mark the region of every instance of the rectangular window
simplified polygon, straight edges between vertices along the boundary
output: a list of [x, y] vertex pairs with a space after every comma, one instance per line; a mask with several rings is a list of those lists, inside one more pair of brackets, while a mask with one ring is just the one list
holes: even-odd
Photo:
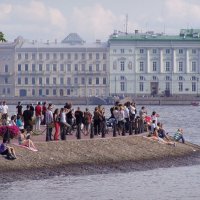
[[74, 84], [78, 84], [78, 77], [74, 77]]
[[4, 82], [6, 84], [8, 84], [8, 79], [9, 78], [5, 77]]
[[64, 54], [62, 53], [60, 53], [60, 59], [63, 60], [64, 58]]
[[70, 60], [71, 60], [71, 54], [69, 52], [67, 55], [67, 59]]
[[192, 82], [192, 92], [196, 92], [196, 82]]
[[57, 94], [57, 93], [56, 89], [53, 89], [53, 95], [56, 96]]
[[60, 71], [63, 72], [64, 70], [64, 64], [60, 64]]
[[36, 54], [34, 53], [32, 53], [32, 60], [35, 60], [36, 58]]
[[42, 56], [43, 57], [41, 52], [40, 54], [39, 52], [39, 60], [42, 60]]
[[103, 81], [103, 85], [106, 85], [106, 81], [107, 83], [106, 79], [107, 80], [104, 76]]
[[85, 71], [85, 64], [82, 64], [81, 66], [81, 70], [82, 72]]
[[125, 50], [124, 52], [124, 49], [120, 49], [121, 54], [124, 54]]
[[92, 65], [89, 65], [89, 71], [92, 72]]
[[82, 53], [81, 55], [81, 59], [83, 59], [84, 61], [85, 57], [85, 53]]
[[43, 95], [42, 90], [43, 89], [39, 89], [39, 96], [42, 96]]
[[49, 85], [50, 84], [50, 80], [49, 77], [46, 77], [46, 85]]
[[71, 85], [71, 78], [69, 76], [67, 79], [67, 85]]
[[88, 79], [88, 84], [91, 85], [92, 85], [92, 78], [90, 76]]
[[99, 77], [96, 77], [96, 85], [99, 85]]
[[139, 51], [141, 55], [142, 54], [144, 53], [144, 49], [140, 49]]
[[178, 67], [178, 71], [181, 72], [183, 71], [183, 62], [179, 62]]
[[32, 64], [32, 72], [35, 72], [36, 70], [36, 65], [34, 64]]
[[152, 52], [154, 54], [158, 53], [157, 52], [157, 49], [153, 49]]
[[28, 79], [29, 78], [25, 77], [25, 85], [28, 85]]
[[53, 59], [56, 60], [57, 58], [57, 54], [55, 53], [53, 53]]
[[18, 72], [21, 72], [22, 68], [21, 70], [21, 64], [18, 64]]
[[124, 82], [120, 82], [120, 87], [121, 91], [125, 91], [125, 83]]
[[170, 82], [166, 82], [166, 86], [165, 89], [169, 91], [170, 89]]
[[21, 85], [21, 78], [18, 78], [18, 85]]
[[196, 49], [192, 49], [192, 54], [196, 54], [197, 52], [197, 50]]
[[46, 53], [46, 60], [49, 60], [50, 58], [50, 57], [49, 53]]
[[50, 70], [50, 64], [46, 64], [46, 71], [49, 72]]
[[106, 67], [107, 68], [105, 63], [104, 65], [103, 63], [103, 71], [106, 71]]
[[144, 84], [145, 83], [141, 82], [139, 84], [139, 90], [140, 92], [144, 91]]
[[67, 64], [67, 71], [70, 72], [71, 72], [71, 64]]
[[155, 62], [153, 62], [153, 71], [157, 71], [157, 63]]
[[99, 60], [100, 56], [99, 57], [99, 53], [96, 53], [96, 60]]
[[46, 95], [49, 95], [49, 89], [46, 89]]
[[43, 69], [43, 65], [41, 64], [39, 64], [39, 71], [41, 72]]
[[35, 85], [35, 77], [32, 77], [32, 85]]
[[74, 55], [74, 59], [77, 60], [78, 60], [78, 54], [76, 52]]
[[25, 64], [25, 70], [27, 73], [28, 69], [28, 64]]
[[81, 84], [84, 85], [85, 85], [85, 77], [82, 77], [81, 80]]
[[74, 69], [74, 71], [78, 71], [78, 64], [75, 64]]
[[124, 61], [121, 61], [120, 63], [121, 71], [124, 71], [125, 69], [125, 65]]
[[25, 53], [25, 60], [28, 60], [28, 53]]
[[167, 61], [165, 67], [165, 71], [168, 72], [170, 71], [170, 62]]
[[63, 85], [64, 85], [64, 78], [62, 77], [60, 77], [60, 84]]
[[56, 72], [57, 70], [57, 64], [53, 64], [53, 71]]
[[92, 60], [92, 53], [89, 53], [89, 59]]
[[166, 49], [165, 53], [166, 51], [166, 54], [170, 54], [170, 49]]
[[99, 71], [100, 69], [99, 64], [96, 64], [96, 71]]
[[179, 54], [183, 54], [183, 49], [179, 49]]
[[139, 71], [143, 72], [141, 71], [144, 71], [144, 62], [141, 61], [140, 63], [139, 70]]
[[178, 88], [179, 92], [182, 92], [183, 90], [183, 82], [178, 82]]
[[53, 77], [53, 84], [56, 85], [56, 81], [57, 83], [56, 78], [56, 77]]
[[107, 54], [105, 53], [103, 53], [103, 60], [106, 60], [107, 58]]
[[35, 89], [32, 89], [32, 96], [35, 96], [36, 94]]
[[195, 66], [197, 66], [196, 63], [197, 62], [192, 62], [192, 72], [196, 72], [197, 67]]
[[39, 77], [39, 85], [42, 85], [42, 77]]

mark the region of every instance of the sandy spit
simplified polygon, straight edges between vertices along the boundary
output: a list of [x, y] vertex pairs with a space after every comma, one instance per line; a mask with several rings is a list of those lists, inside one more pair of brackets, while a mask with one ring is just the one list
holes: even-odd
[[189, 143], [185, 144], [177, 143], [176, 147], [152, 141], [141, 136], [124, 136], [126, 137], [90, 139], [76, 140], [52, 142], [37, 142], [35, 144], [39, 151], [37, 152], [33, 152], [21, 147], [14, 146], [18, 159], [11, 161], [6, 159], [2, 156], [0, 156], [0, 179], [4, 182], [29, 178], [33, 179], [46, 178], [52, 175], [79, 175], [101, 173], [108, 173], [118, 171], [122, 172], [126, 171], [143, 170], [153, 169], [159, 167], [167, 167], [184, 165], [199, 164], [200, 162], [200, 147]]

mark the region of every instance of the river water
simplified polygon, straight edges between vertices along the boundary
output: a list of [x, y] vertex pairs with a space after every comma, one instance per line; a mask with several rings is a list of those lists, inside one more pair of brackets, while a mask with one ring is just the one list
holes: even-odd
[[[17, 181], [4, 184], [0, 184], [0, 200], [26, 199], [33, 200], [44, 199], [53, 200], [57, 199], [82, 200], [129, 200], [169, 200], [173, 199], [180, 200], [200, 200], [200, 165], [194, 165], [192, 166], [161, 168], [145, 171], [137, 171], [122, 173], [113, 173], [92, 175], [76, 176], [61, 176], [51, 177], [48, 179], [35, 180]], [[159, 121], [163, 122], [167, 131], [172, 135], [180, 126], [184, 131], [184, 135], [186, 140], [200, 145], [200, 125], [199, 121], [200, 111], [200, 107], [190, 106], [146, 106], [149, 115], [154, 109], [160, 116]], [[109, 114], [109, 107], [105, 106], [107, 117]], [[88, 107], [92, 111], [94, 107]], [[14, 112], [14, 107], [10, 109]], [[84, 109], [86, 107], [83, 106], [80, 108]], [[136, 107], [139, 111], [140, 106]]]

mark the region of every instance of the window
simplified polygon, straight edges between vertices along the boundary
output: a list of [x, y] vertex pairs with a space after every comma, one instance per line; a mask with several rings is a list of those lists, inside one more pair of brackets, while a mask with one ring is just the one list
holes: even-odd
[[92, 60], [92, 53], [89, 53], [89, 59]]
[[178, 50], [179, 54], [183, 54], [183, 49], [180, 49]]
[[124, 50], [124, 49], [120, 49], [120, 51], [123, 55], [125, 51]]
[[96, 85], [99, 85], [99, 77], [96, 77]]
[[39, 53], [39, 60], [42, 60], [42, 53]]
[[71, 58], [71, 54], [69, 52], [67, 55], [67, 59], [70, 60]]
[[106, 53], [103, 53], [103, 60], [106, 60], [107, 58], [107, 57]]
[[74, 84], [78, 84], [78, 77], [74, 77]]
[[49, 53], [46, 53], [46, 60], [49, 60], [50, 56]]
[[46, 77], [46, 84], [49, 85], [50, 84], [50, 80], [49, 77]]
[[64, 54], [62, 52], [60, 55], [60, 59], [63, 60], [64, 58]]
[[124, 71], [125, 69], [125, 65], [124, 61], [121, 61], [120, 63], [121, 71]]
[[183, 90], [183, 83], [182, 82], [178, 82], [178, 88], [179, 92], [182, 92]]
[[140, 49], [139, 51], [141, 55], [142, 54], [144, 53], [144, 49]]
[[43, 68], [42, 64], [39, 64], [39, 70], [40, 72], [44, 69]]
[[82, 77], [81, 80], [81, 84], [84, 85], [85, 85], [85, 77]]
[[25, 85], [28, 85], [28, 77], [25, 77]]
[[144, 86], [143, 82], [140, 82], [139, 85], [139, 90], [140, 92], [144, 91]]
[[42, 85], [42, 77], [39, 77], [39, 84]]
[[99, 53], [96, 53], [96, 60], [99, 60], [100, 56], [99, 57]]
[[143, 76], [140, 76], [139, 79], [141, 81], [145, 80]]
[[18, 85], [21, 85], [21, 78], [18, 78]]
[[81, 56], [81, 57], [84, 61], [85, 57], [85, 53], [82, 53]]
[[35, 77], [32, 77], [32, 85], [35, 85]]
[[194, 76], [192, 76], [191, 80], [194, 81], [196, 80], [196, 77]]
[[7, 94], [10, 94], [10, 88], [7, 88]]
[[78, 64], [75, 64], [74, 69], [74, 71], [78, 71]]
[[64, 93], [63, 89], [60, 89], [60, 96], [63, 96], [64, 94]]
[[192, 49], [192, 54], [196, 54], [197, 52], [197, 50], [196, 49]]
[[178, 71], [181, 72], [183, 71], [183, 62], [179, 62], [178, 65]]
[[71, 78], [69, 76], [67, 79], [67, 85], [71, 85]]
[[63, 85], [64, 85], [64, 78], [62, 77], [60, 77], [60, 84]]
[[153, 71], [157, 71], [157, 63], [155, 62], [153, 62]]
[[82, 64], [81, 66], [81, 70], [82, 72], [85, 71], [85, 64]]
[[60, 71], [63, 72], [64, 70], [64, 64], [60, 64]]
[[20, 73], [22, 69], [21, 68], [21, 64], [18, 64], [18, 70]]
[[120, 82], [120, 87], [121, 91], [125, 91], [125, 82]]
[[100, 69], [99, 64], [96, 64], [96, 71], [99, 71]]
[[89, 65], [89, 70], [91, 73], [92, 69], [92, 65]]
[[28, 60], [28, 53], [25, 53], [25, 59]]
[[88, 79], [88, 84], [91, 85], [92, 85], [92, 78], [90, 76]]
[[74, 55], [74, 59], [77, 60], [78, 60], [78, 54], [76, 52]]
[[32, 71], [35, 72], [36, 70], [36, 65], [34, 64], [32, 64]]
[[170, 82], [166, 82], [165, 86], [165, 90], [168, 90], [169, 92], [170, 88]]
[[103, 71], [106, 71], [106, 67], [107, 68], [105, 63], [104, 65], [103, 63]]
[[8, 65], [6, 64], [4, 69], [6, 74], [7, 72], [8, 74]]
[[165, 67], [165, 71], [168, 72], [170, 71], [170, 62], [167, 61]]
[[157, 52], [157, 49], [153, 49], [152, 52], [154, 54], [158, 53]]
[[192, 92], [195, 92], [196, 90], [196, 82], [192, 82]]
[[56, 77], [53, 77], [53, 84], [56, 85], [57, 79], [56, 81]]
[[53, 53], [53, 59], [56, 60], [57, 58], [57, 54], [55, 53]]
[[25, 70], [27, 73], [28, 69], [28, 64], [25, 64]]
[[48, 71], [49, 73], [50, 69], [50, 64], [46, 64], [46, 71]]
[[179, 76], [178, 79], [179, 81], [183, 81], [183, 77], [181, 76]]
[[170, 54], [170, 49], [166, 49], [165, 53], [166, 51], [166, 54]]
[[49, 89], [46, 89], [46, 95], [49, 95]]
[[196, 72], [197, 66], [196, 62], [193, 61], [192, 64], [192, 72]]
[[106, 85], [106, 81], [107, 83], [105, 76], [103, 79], [103, 85]]
[[42, 96], [42, 89], [39, 89], [39, 96]]
[[71, 72], [71, 64], [67, 64], [67, 71], [70, 72]]
[[53, 71], [56, 72], [57, 70], [57, 64], [53, 64]]
[[170, 80], [170, 76], [166, 76], [165, 80], [168, 81]]
[[36, 58], [36, 54], [34, 53], [32, 53], [32, 60], [35, 60]]
[[8, 84], [8, 79], [9, 78], [5, 77], [4, 82], [6, 84]]
[[21, 60], [21, 53], [19, 53], [18, 56], [18, 60]]
[[57, 93], [56, 89], [53, 89], [53, 95], [56, 96], [57, 94]]
[[158, 79], [156, 78], [158, 77], [154, 76], [151, 78], [155, 81]]
[[144, 62], [141, 61], [140, 63], [139, 70], [140, 71], [144, 71]]
[[32, 96], [35, 96], [36, 92], [35, 93], [35, 89], [32, 89]]

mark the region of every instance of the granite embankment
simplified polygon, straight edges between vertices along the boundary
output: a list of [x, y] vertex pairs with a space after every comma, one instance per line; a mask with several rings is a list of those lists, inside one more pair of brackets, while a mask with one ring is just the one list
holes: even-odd
[[160, 167], [167, 167], [183, 165], [198, 164], [200, 163], [200, 147], [192, 144], [184, 144], [178, 143], [175, 147], [171, 145], [163, 144], [148, 139], [141, 136], [126, 136], [124, 137], [111, 138], [87, 139], [52, 142], [35, 142], [36, 147], [38, 148], [38, 152], [33, 152], [22, 147], [14, 146], [18, 159], [11, 161], [6, 159], [2, 156], [0, 156], [0, 179], [4, 181], [15, 180], [21, 180], [25, 178], [33, 178], [35, 179], [45, 177], [49, 177], [49, 175], [58, 175], [63, 174], [67, 175], [74, 174], [72, 175], [84, 174], [103, 173], [116, 171], [145, 170]]

